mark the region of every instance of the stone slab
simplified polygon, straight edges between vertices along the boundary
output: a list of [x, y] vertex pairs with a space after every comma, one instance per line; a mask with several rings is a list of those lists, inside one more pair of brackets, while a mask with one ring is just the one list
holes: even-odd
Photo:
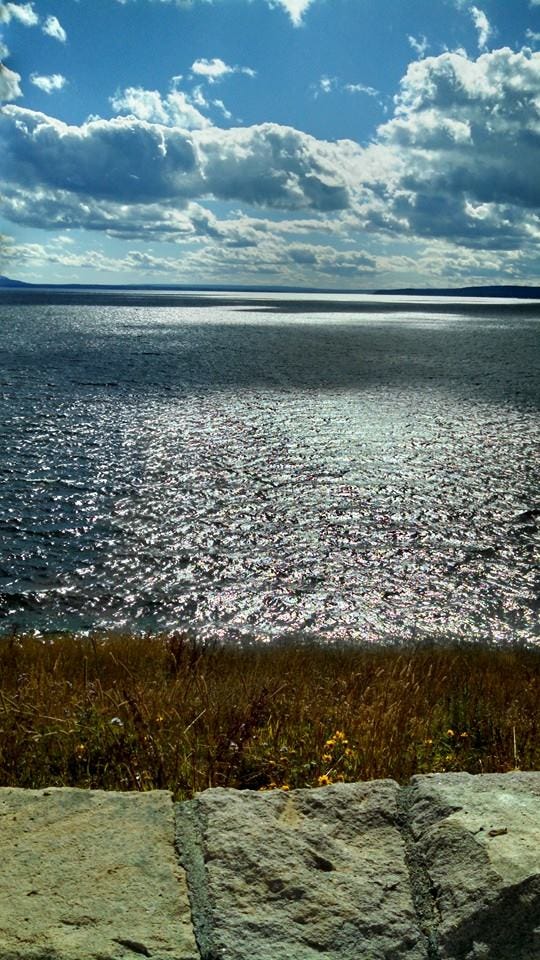
[[178, 850], [188, 871], [198, 943], [204, 960], [320, 960], [322, 955], [327, 960], [425, 960], [427, 953], [413, 907], [403, 839], [398, 828], [397, 784], [389, 780], [350, 784], [338, 784], [318, 789], [253, 793], [226, 789], [207, 790], [188, 803], [177, 805]]
[[439, 960], [540, 960], [540, 772], [481, 775], [462, 773], [435, 774], [413, 778], [409, 801], [410, 827], [430, 882], [438, 924], [435, 939]]
[[179, 864], [174, 850], [174, 810], [170, 793], [158, 791], [150, 793], [112, 793], [64, 788], [33, 790], [2, 788], [0, 794], [0, 960], [136, 960], [142, 956], [158, 960], [199, 960], [194, 937], [184, 871]]

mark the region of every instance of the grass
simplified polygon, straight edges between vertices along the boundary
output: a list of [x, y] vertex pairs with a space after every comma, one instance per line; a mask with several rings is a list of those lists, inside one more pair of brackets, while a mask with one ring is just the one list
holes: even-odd
[[334, 648], [301, 645], [248, 648], [202, 647], [183, 637], [105, 636], [88, 640], [60, 634], [43, 640], [16, 636], [0, 640], [0, 785], [27, 787], [61, 785], [122, 790], [170, 789], [179, 800], [210, 786], [263, 789], [317, 786], [332, 782], [391, 777], [403, 783], [414, 773], [461, 770], [477, 773], [539, 768], [540, 651], [519, 649], [501, 650], [475, 647], [402, 650]]

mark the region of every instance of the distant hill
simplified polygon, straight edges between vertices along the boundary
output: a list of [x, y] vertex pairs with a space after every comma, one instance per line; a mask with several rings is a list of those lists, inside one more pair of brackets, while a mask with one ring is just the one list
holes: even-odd
[[188, 291], [222, 293], [233, 292], [310, 294], [393, 295], [400, 295], [414, 297], [425, 296], [519, 298], [526, 299], [540, 299], [540, 287], [523, 285], [475, 286], [456, 288], [405, 288], [357, 289], [302, 287], [270, 285], [261, 286], [234, 284], [229, 285], [219, 284], [88, 284], [75, 283], [63, 284], [34, 284], [16, 280], [0, 275], [0, 288], [18, 288], [63, 290], [172, 291], [184, 292]]
[[474, 286], [458, 288], [422, 288], [382, 289], [370, 291], [375, 294], [384, 295], [428, 296], [477, 297], [512, 298], [540, 299], [540, 287], [536, 286], [516, 285], [493, 285], [491, 286]]
[[11, 279], [0, 274], [0, 287], [6, 287], [10, 288], [17, 287], [28, 287], [33, 285], [24, 282]]

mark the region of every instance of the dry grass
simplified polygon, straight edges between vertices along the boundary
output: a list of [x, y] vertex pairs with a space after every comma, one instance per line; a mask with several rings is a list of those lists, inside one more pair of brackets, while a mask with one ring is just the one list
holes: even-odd
[[60, 785], [113, 789], [170, 788], [179, 799], [212, 785], [252, 788], [315, 786], [334, 781], [392, 777], [403, 783], [414, 773], [463, 769], [475, 773], [539, 768], [538, 705], [540, 701], [540, 652], [517, 649], [509, 651], [479, 648], [396, 650], [283, 646], [253, 649], [201, 648], [184, 638], [102, 637], [88, 640], [62, 635], [42, 641], [18, 636], [0, 640], [0, 784], [33, 787]]

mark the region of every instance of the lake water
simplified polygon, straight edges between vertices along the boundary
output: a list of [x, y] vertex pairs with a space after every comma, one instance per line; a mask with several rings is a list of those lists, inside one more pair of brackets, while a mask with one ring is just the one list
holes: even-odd
[[539, 303], [424, 301], [278, 296], [190, 296], [171, 293], [12, 291], [0, 295], [0, 630], [102, 629], [169, 630], [185, 626], [201, 637], [265, 640], [296, 634], [331, 641], [402, 642], [461, 638], [505, 642], [538, 640], [534, 560], [539, 535]]

